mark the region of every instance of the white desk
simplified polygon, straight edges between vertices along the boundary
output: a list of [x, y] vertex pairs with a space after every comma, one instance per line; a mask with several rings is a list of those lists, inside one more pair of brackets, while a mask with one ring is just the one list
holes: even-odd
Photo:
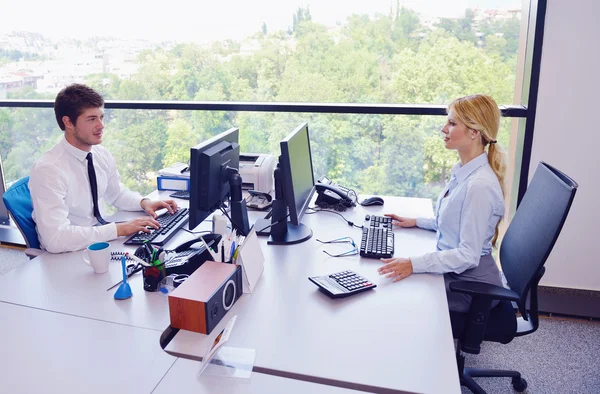
[[280, 377], [258, 373], [253, 373], [249, 380], [225, 378], [203, 375], [197, 378], [200, 363], [198, 362], [179, 358], [157, 387], [151, 394], [213, 394], [217, 393], [230, 394], [307, 394], [359, 394], [364, 392]]
[[164, 353], [158, 345], [160, 333], [153, 331], [49, 312], [0, 302], [0, 315], [3, 321], [0, 325], [1, 348], [0, 373], [0, 385], [2, 393], [99, 393], [150, 393], [159, 383], [176, 359]]
[[[228, 345], [257, 349], [255, 371], [345, 387], [350, 382], [353, 388], [369, 391], [395, 390], [412, 392], [443, 393], [459, 392], [458, 379], [445, 290], [442, 277], [433, 275], [414, 275], [396, 284], [376, 272], [382, 263], [378, 260], [355, 257], [329, 258], [321, 250], [337, 247], [331, 245], [323, 246], [315, 239], [328, 240], [348, 235], [360, 242], [360, 229], [352, 228], [334, 214], [322, 212], [305, 216], [303, 222], [312, 228], [314, 235], [309, 241], [297, 245], [263, 247], [266, 259], [265, 271], [254, 292], [241, 298], [229, 313], [238, 317]], [[372, 280], [378, 287], [374, 290], [340, 300], [333, 300], [318, 291], [316, 286], [307, 280], [308, 276], [327, 274], [345, 269], [351, 269]], [[430, 200], [387, 198], [386, 207], [359, 208], [343, 213], [346, 218], [361, 225], [366, 211], [373, 214], [393, 212], [408, 216], [432, 215]], [[175, 355], [200, 359], [227, 321], [227, 316], [209, 336], [180, 330], [165, 350]], [[421, 254], [435, 247], [435, 233], [417, 229], [400, 229], [395, 232], [396, 255]]]
[[[314, 235], [309, 241], [293, 246], [266, 246], [266, 239], [262, 240], [266, 260], [264, 273], [253, 294], [242, 296], [228, 315], [238, 314], [238, 318], [229, 345], [257, 349], [256, 370], [296, 379], [373, 391], [445, 393], [460, 392], [443, 277], [433, 275], [414, 275], [398, 283], [394, 283], [378, 275], [376, 269], [382, 265], [378, 260], [353, 257], [329, 258], [322, 251], [324, 247], [315, 238], [325, 240], [350, 235], [359, 243], [361, 230], [349, 227], [338, 215], [323, 212], [305, 216], [303, 222], [312, 228]], [[161, 331], [169, 325], [167, 298], [157, 293], [143, 292], [141, 274], [132, 277], [130, 281], [134, 294], [133, 299], [115, 302], [112, 291], [105, 290], [120, 279], [120, 263], [114, 262], [107, 274], [97, 275], [81, 261], [81, 252], [54, 255], [46, 253], [18, 269], [0, 277], [0, 301]], [[307, 280], [308, 276], [327, 274], [350, 268], [379, 285], [375, 290], [341, 300], [329, 299]], [[374, 214], [392, 212], [408, 216], [432, 215], [431, 201], [423, 199], [388, 198], [384, 207], [356, 208], [343, 214], [360, 226], [366, 212]], [[396, 255], [414, 255], [434, 250], [435, 234], [417, 229], [400, 229], [395, 231]], [[201, 356], [228, 319], [227, 315], [210, 336], [180, 331], [166, 350], [172, 353], [195, 357]], [[119, 240], [112, 243], [123, 251]]]

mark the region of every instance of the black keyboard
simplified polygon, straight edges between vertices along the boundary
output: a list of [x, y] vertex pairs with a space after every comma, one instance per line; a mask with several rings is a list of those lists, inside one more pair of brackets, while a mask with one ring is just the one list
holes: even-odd
[[377, 287], [372, 282], [350, 270], [347, 270], [326, 276], [312, 277], [307, 278], [314, 283], [325, 293], [332, 298], [337, 298], [344, 297]]
[[181, 190], [170, 194], [169, 196], [175, 198], [190, 200], [190, 192], [186, 190]]
[[389, 258], [393, 256], [394, 252], [394, 234], [392, 228], [392, 221], [391, 217], [370, 215], [366, 215], [363, 225], [363, 232], [361, 240], [360, 252], [360, 256], [370, 258]]
[[189, 219], [189, 213], [187, 208], [179, 208], [172, 216], [168, 211], [157, 217], [160, 227], [159, 229], [151, 229], [150, 233], [141, 232], [133, 235], [124, 242], [125, 245], [139, 245], [143, 244], [147, 241], [153, 244], [161, 246], [165, 244], [179, 229], [186, 225]]

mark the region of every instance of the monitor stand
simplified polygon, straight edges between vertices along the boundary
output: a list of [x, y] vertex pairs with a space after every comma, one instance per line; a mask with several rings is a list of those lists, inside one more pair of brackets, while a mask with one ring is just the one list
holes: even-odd
[[284, 222], [285, 228], [284, 232], [277, 234], [273, 234], [271, 230], [271, 220], [262, 218], [256, 220], [254, 227], [257, 231], [257, 235], [269, 236], [268, 244], [273, 245], [289, 245], [304, 242], [312, 237], [312, 230], [307, 226], [301, 223], [297, 226], [289, 222]]
[[[304, 242], [312, 237], [312, 230], [307, 226], [303, 224], [295, 225], [288, 221], [287, 207], [284, 200], [276, 195], [276, 197], [273, 201], [271, 212], [267, 216], [267, 218], [256, 220], [255, 227], [258, 235], [270, 235], [267, 243], [271, 245], [289, 245]], [[267, 219], [271, 214], [271, 220]]]
[[312, 237], [312, 230], [307, 226], [301, 223], [295, 225], [288, 221], [288, 208], [284, 199], [281, 170], [279, 164], [274, 171], [275, 198], [273, 201], [271, 210], [265, 218], [257, 220], [254, 227], [257, 231], [257, 235], [270, 235], [269, 240], [266, 242], [271, 245], [289, 245], [304, 242]]
[[232, 228], [237, 230], [244, 235], [248, 235], [250, 231], [246, 202], [242, 195], [242, 179], [238, 171], [234, 169], [232, 169], [229, 179], [230, 191], [231, 195], [230, 202], [231, 216]]

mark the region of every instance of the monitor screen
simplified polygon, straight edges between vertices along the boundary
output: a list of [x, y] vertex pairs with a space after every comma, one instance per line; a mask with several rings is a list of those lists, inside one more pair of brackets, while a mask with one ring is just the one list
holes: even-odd
[[193, 229], [227, 201], [230, 192], [229, 179], [225, 171], [227, 167], [239, 169], [239, 128], [232, 128], [192, 148], [190, 154], [190, 195], [189, 218], [189, 228]]
[[299, 225], [303, 215], [312, 197], [314, 190], [314, 179], [308, 127], [307, 122], [298, 127], [290, 134], [280, 142], [281, 155], [280, 162], [282, 173], [283, 193], [284, 191], [285, 201], [289, 211], [289, 221], [296, 226]]

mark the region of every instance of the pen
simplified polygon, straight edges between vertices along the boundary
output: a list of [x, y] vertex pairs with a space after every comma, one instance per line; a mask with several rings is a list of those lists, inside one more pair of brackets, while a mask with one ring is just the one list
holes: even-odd
[[188, 168], [187, 166], [183, 168], [180, 172], [182, 174], [188, 171], [189, 170], [189, 166]]
[[234, 254], [236, 250], [236, 245], [235, 240], [233, 243], [232, 241], [230, 252], [230, 260], [232, 263], [234, 256]]

